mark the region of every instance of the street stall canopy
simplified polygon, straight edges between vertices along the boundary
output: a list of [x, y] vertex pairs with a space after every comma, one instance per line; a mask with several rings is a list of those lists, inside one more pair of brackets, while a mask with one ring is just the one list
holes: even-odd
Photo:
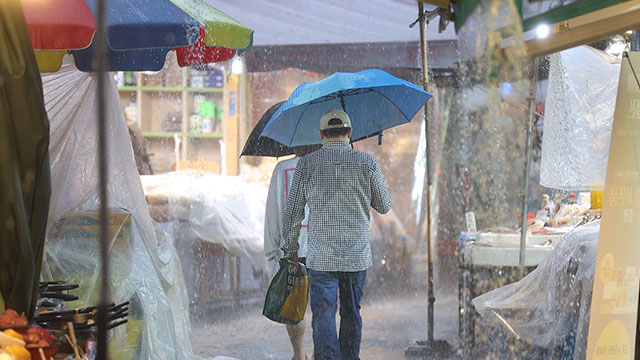
[[[229, 16], [206, 4], [195, 0], [138, 0], [134, 2], [123, 0], [108, 1], [106, 14], [108, 53], [108, 70], [114, 71], [159, 70], [163, 67], [167, 51], [176, 50], [178, 63], [183, 66], [226, 60], [251, 47], [253, 31]], [[22, 0], [26, 20], [41, 71], [55, 71], [60, 68], [63, 56], [69, 51], [74, 55], [77, 68], [83, 71], [93, 71], [94, 36], [96, 25], [97, 0], [74, 0], [62, 2], [44, 2], [36, 0]]]
[[[251, 24], [256, 32], [252, 51], [245, 55], [248, 72], [269, 71], [292, 67], [328, 74], [340, 71], [356, 72], [369, 68], [379, 68], [403, 78], [400, 71], [417, 71], [421, 68], [420, 61], [419, 31], [417, 26], [409, 27], [418, 18], [418, 8], [416, 0], [356, 0], [348, 1], [332, 0], [317, 2], [278, 0], [250, 0], [239, 2], [232, 0], [204, 0], [222, 11], [233, 15], [242, 23]], [[457, 38], [452, 24], [440, 33], [438, 29], [438, 21], [428, 23], [427, 36], [429, 44], [430, 65], [432, 69], [445, 69], [458, 60], [455, 45]], [[436, 7], [426, 4], [428, 10]], [[336, 56], [336, 51], [340, 51], [340, 56]]]

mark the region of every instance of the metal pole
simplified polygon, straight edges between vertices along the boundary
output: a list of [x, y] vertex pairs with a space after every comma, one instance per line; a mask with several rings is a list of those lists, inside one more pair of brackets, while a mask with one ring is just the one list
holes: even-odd
[[[427, 286], [428, 298], [428, 335], [427, 340], [431, 343], [434, 339], [434, 307], [435, 299], [433, 289], [433, 259], [432, 226], [432, 182], [431, 175], [429, 130], [428, 111], [428, 103], [424, 105], [425, 119], [426, 162], [425, 171], [425, 177], [427, 185], [427, 199], [426, 203], [427, 207], [426, 213], [427, 229], [426, 235], [428, 256], [428, 282]], [[427, 46], [426, 37], [426, 24], [422, 2], [418, 2], [421, 46], [422, 74], [423, 87], [427, 92], [429, 83], [428, 76]]]
[[527, 200], [531, 163], [531, 150], [533, 142], [533, 130], [535, 103], [535, 98], [537, 78], [537, 74], [538, 62], [536, 58], [530, 61], [529, 79], [530, 81], [530, 88], [528, 100], [528, 123], [526, 131], [525, 165], [524, 172], [524, 183], [522, 195], [521, 231], [519, 259], [519, 271], [520, 279], [524, 277], [525, 271], [525, 256], [526, 246], [527, 224]]
[[107, 211], [108, 207], [107, 190], [108, 171], [107, 160], [107, 147], [106, 106], [104, 97], [106, 70], [106, 51], [105, 0], [97, 0], [97, 30], [95, 39], [96, 45], [94, 59], [97, 63], [97, 91], [98, 117], [98, 154], [100, 209], [100, 248], [101, 282], [97, 324], [98, 331], [97, 340], [97, 360], [107, 360], [107, 306], [109, 298], [108, 279], [109, 270], [108, 253], [108, 220]]
[[[427, 285], [428, 301], [428, 312], [427, 316], [428, 324], [428, 337], [426, 341], [420, 340], [405, 350], [405, 355], [410, 357], [431, 358], [448, 358], [451, 354], [451, 346], [444, 340], [434, 340], [434, 307], [435, 299], [433, 285], [433, 261], [432, 216], [433, 212], [432, 197], [433, 191], [432, 187], [429, 132], [429, 120], [428, 103], [424, 106], [425, 116], [425, 149], [426, 164], [425, 167], [425, 190], [423, 187], [423, 199], [426, 191], [426, 222], [427, 226], [426, 237], [428, 256], [428, 281]], [[422, 2], [418, 2], [419, 22], [420, 28], [423, 88], [427, 91], [429, 86], [428, 73], [426, 31], [426, 20]]]

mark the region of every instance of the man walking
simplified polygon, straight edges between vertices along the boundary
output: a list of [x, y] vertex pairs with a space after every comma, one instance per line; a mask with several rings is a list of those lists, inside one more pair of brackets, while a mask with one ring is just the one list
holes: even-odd
[[[334, 359], [358, 359], [362, 332], [362, 320], [360, 314], [360, 303], [365, 285], [366, 271], [372, 264], [369, 234], [370, 218], [370, 207], [383, 214], [390, 210], [390, 197], [385, 185], [383, 175], [377, 162], [371, 155], [354, 150], [350, 147], [351, 125], [349, 116], [343, 110], [331, 109], [321, 116], [319, 130], [323, 144], [322, 148], [300, 159], [295, 170], [289, 195], [287, 199], [283, 221], [283, 241], [285, 245], [285, 256], [297, 260], [299, 245], [297, 240], [305, 214], [305, 204], [309, 209], [307, 235], [307, 263], [310, 279], [310, 302], [313, 316], [312, 321], [315, 360]], [[338, 291], [340, 303], [340, 331], [338, 336], [336, 329], [335, 320], [338, 303]]]

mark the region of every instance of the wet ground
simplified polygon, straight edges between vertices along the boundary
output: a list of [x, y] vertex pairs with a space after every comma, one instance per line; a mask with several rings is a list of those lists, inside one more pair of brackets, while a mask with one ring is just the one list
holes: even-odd
[[[273, 322], [261, 315], [261, 306], [255, 305], [232, 313], [228, 311], [217, 314], [216, 318], [208, 324], [193, 323], [193, 345], [195, 353], [204, 357], [210, 357], [223, 355], [243, 360], [281, 359], [286, 360], [291, 359], [292, 351], [284, 326]], [[415, 341], [426, 339], [427, 305], [426, 291], [422, 292], [403, 293], [393, 292], [393, 295], [379, 296], [370, 291], [365, 293], [361, 314], [363, 318], [363, 337], [360, 356], [364, 360], [408, 359], [405, 355], [405, 349]], [[451, 296], [437, 298], [435, 316], [435, 338], [446, 340], [455, 346], [458, 340], [457, 296]], [[308, 355], [312, 354], [313, 346], [310, 321], [311, 317], [310, 309], [307, 310], [307, 330], [305, 334], [305, 348]]]

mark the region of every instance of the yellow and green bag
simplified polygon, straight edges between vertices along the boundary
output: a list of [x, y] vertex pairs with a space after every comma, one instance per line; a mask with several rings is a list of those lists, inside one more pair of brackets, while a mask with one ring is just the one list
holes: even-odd
[[263, 311], [263, 315], [273, 321], [286, 324], [298, 324], [303, 318], [306, 310], [309, 284], [307, 270], [305, 266], [301, 263], [297, 263], [288, 259], [284, 258], [280, 260], [280, 268], [271, 282], [266, 295]]

